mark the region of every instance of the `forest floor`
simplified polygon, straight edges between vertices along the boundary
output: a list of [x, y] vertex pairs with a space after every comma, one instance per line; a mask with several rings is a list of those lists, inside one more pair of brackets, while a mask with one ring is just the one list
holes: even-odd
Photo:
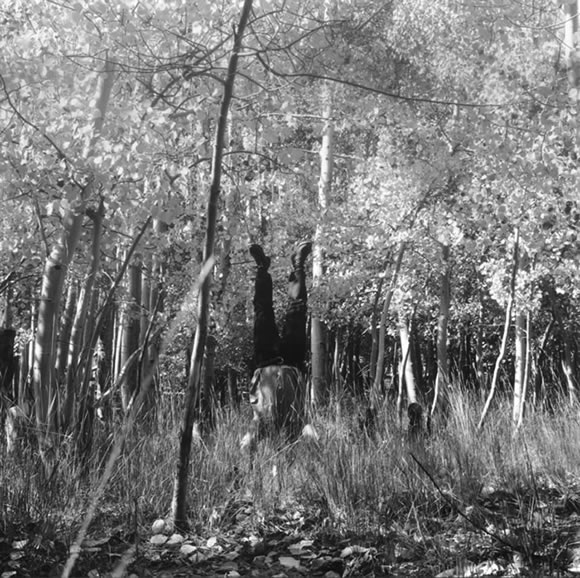
[[301, 440], [285, 446], [280, 439], [261, 442], [251, 460], [238, 448], [250, 416], [224, 412], [211, 435], [192, 450], [188, 502], [191, 525], [189, 532], [176, 533], [162, 519], [171, 508], [179, 421], [161, 420], [158, 428], [145, 435], [137, 431], [125, 440], [123, 452], [111, 468], [103, 467], [103, 456], [111, 456], [109, 437], [96, 439], [90, 461], [82, 460], [63, 442], [56, 467], [47, 473], [32, 447], [7, 455], [0, 450], [0, 578], [61, 578], [83, 522], [89, 527], [70, 577], [107, 578], [294, 578], [311, 576], [325, 578], [375, 577], [464, 578], [479, 576], [570, 577], [580, 573], [580, 419], [577, 408], [530, 412], [523, 426], [514, 433], [509, 403], [498, 403], [485, 428], [478, 427], [482, 404], [464, 395], [444, 422], [436, 425], [429, 437], [410, 440], [391, 414], [386, 414], [375, 436], [362, 433], [353, 411], [331, 411], [316, 418], [320, 440]]
[[[273, 578], [316, 576], [327, 578], [381, 576], [435, 578], [486, 576], [526, 576], [543, 577], [570, 576], [574, 573], [574, 547], [580, 527], [580, 497], [536, 488], [528, 495], [496, 491], [484, 496], [475, 504], [460, 508], [449, 499], [447, 511], [433, 519], [422, 519], [411, 509], [406, 520], [391, 521], [380, 536], [349, 532], [347, 523], [343, 531], [325, 529], [325, 522], [316, 511], [308, 511], [299, 506], [282, 508], [266, 519], [250, 500], [232, 500], [219, 515], [219, 530], [181, 534], [167, 531], [160, 520], [154, 525], [155, 529], [138, 528], [131, 533], [121, 527], [96, 530], [86, 539], [72, 576], [95, 578], [109, 577], [154, 578], [238, 577], [243, 576]], [[11, 530], [10, 535], [0, 534], [0, 578], [37, 578], [61, 576], [69, 551], [66, 541], [56, 538], [46, 539], [41, 525]]]

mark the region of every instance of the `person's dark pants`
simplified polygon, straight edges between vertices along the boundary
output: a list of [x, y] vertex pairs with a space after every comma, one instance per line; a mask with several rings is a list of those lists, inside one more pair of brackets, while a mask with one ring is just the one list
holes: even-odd
[[298, 267], [291, 275], [289, 289], [289, 296], [290, 300], [283, 321], [281, 340], [281, 353], [285, 363], [303, 370], [306, 362], [307, 346], [307, 337], [306, 333], [307, 317], [307, 299], [304, 270]]
[[253, 338], [254, 346], [254, 361], [257, 367], [261, 367], [272, 364], [279, 363], [281, 354], [280, 349], [280, 339], [276, 325], [273, 307], [273, 301], [272, 280], [270, 274], [264, 269], [258, 268], [255, 280], [255, 287], [253, 303], [254, 305], [254, 334]]
[[257, 367], [284, 364], [294, 366], [303, 370], [305, 365], [307, 345], [306, 330], [307, 314], [305, 278], [303, 270], [296, 269], [292, 276], [289, 289], [290, 301], [284, 319], [281, 339], [277, 329], [273, 307], [272, 280], [270, 275], [264, 268], [258, 268], [255, 281], [254, 306], [254, 360]]

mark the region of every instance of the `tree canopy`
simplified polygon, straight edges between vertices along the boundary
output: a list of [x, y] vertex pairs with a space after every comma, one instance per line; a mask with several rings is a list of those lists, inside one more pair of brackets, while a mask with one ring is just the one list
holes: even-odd
[[[295, 241], [310, 237], [323, 221], [324, 278], [311, 297], [312, 308], [334, 329], [354, 324], [369, 330], [375, 292], [391, 271], [401, 243], [407, 247], [393, 305], [410, 309], [430, 326], [436, 318], [441, 245], [451, 247], [454, 327], [475, 323], [482, 307], [491, 324], [506, 304], [516, 230], [522, 255], [517, 282], [517, 308], [534, 313], [541, 332], [546, 283], [551, 284], [573, 312], [577, 308], [578, 244], [576, 96], [570, 84], [565, 16], [554, 2], [347, 1], [267, 0], [255, 3], [243, 43], [224, 154], [212, 325], [218, 341], [218, 358], [241, 367], [249, 354], [247, 347], [248, 243], [263, 242], [275, 256], [274, 272], [281, 271]], [[7, 1], [2, 8], [0, 100], [0, 193], [2, 200], [0, 277], [16, 272], [12, 301], [20, 313], [13, 323], [23, 331], [31, 324], [25, 313], [37, 297], [44, 259], [58, 236], [66, 212], [94, 210], [102, 198], [104, 218], [102, 276], [113, 276], [131, 239], [149, 216], [166, 225], [148, 233], [139, 250], [140, 258], [164, 254], [169, 317], [183, 306], [182, 300], [200, 264], [213, 134], [238, 7], [236, 3], [170, 0], [90, 2]], [[334, 168], [329, 206], [322, 213], [316, 203], [325, 86], [331, 93], [334, 132]], [[70, 278], [84, 274], [91, 234], [85, 219], [80, 243], [70, 265]], [[105, 117], [100, 117], [98, 84], [105, 78], [113, 81]]]

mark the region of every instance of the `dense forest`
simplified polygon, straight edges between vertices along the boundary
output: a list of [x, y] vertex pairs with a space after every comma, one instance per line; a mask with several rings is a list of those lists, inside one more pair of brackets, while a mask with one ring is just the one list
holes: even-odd
[[[194, 546], [209, 575], [243, 575], [243, 563], [220, 574], [210, 560], [224, 554], [186, 540], [235, 531], [258, 536], [261, 544], [247, 564], [268, 551], [266, 526], [332, 544], [351, 532], [366, 543], [336, 557], [343, 566], [318, 566], [319, 576], [398, 575], [546, 575], [574, 564], [568, 548], [569, 503], [580, 504], [579, 389], [580, 230], [579, 173], [580, 44], [577, 0], [253, 0], [235, 2], [196, 0], [1, 0], [0, 5], [0, 361], [0, 568], [2, 577], [52, 575], [51, 563], [69, 577], [76, 562], [110, 572], [111, 561], [87, 561], [82, 545], [92, 528], [130, 550], [158, 518], [154, 537], [180, 530], [181, 559], [191, 565]], [[309, 346], [306, 408], [318, 434], [309, 442], [266, 441], [251, 457], [240, 451], [240, 440], [251, 418], [246, 396], [252, 374], [252, 295], [255, 266], [247, 248], [257, 242], [270, 254], [276, 310], [282, 316], [291, 253], [306, 239], [314, 244], [308, 267]], [[465, 524], [460, 533], [479, 536], [452, 553], [439, 527], [451, 518]], [[407, 406], [421, 406], [424, 419], [419, 438], [407, 436]], [[256, 576], [290, 572], [310, 543]], [[426, 574], [405, 574], [401, 567], [421, 559]], [[134, 549], [115, 575], [120, 576], [140, 560]], [[164, 541], [152, 542], [163, 551], [144, 565], [165, 560]], [[500, 525], [496, 511], [518, 511]], [[530, 573], [541, 551], [542, 571]]]

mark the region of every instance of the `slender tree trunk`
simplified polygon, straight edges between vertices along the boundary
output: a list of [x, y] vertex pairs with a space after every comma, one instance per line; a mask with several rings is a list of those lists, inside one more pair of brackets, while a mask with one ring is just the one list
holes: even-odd
[[123, 334], [121, 346], [121, 366], [125, 371], [125, 377], [121, 386], [121, 394], [123, 411], [127, 411], [131, 399], [138, 388], [138, 365], [136, 362], [135, 354], [139, 348], [140, 342], [140, 335], [141, 317], [140, 313], [141, 293], [141, 278], [142, 266], [140, 260], [133, 262], [129, 267], [127, 301], [123, 317]]
[[0, 283], [0, 294], [4, 293], [3, 302], [2, 313], [0, 316], [0, 327], [11, 328], [13, 324], [13, 311], [12, 302], [13, 286], [12, 281], [13, 273], [10, 273], [7, 278]]
[[[543, 364], [543, 360], [546, 355], [546, 345], [551, 334], [555, 323], [554, 317], [552, 318], [544, 331], [537, 350], [537, 354], [533, 361], [533, 381], [534, 385], [533, 400], [534, 407], [540, 404], [543, 402], [544, 386], [543, 373], [542, 368]], [[530, 338], [529, 331], [528, 333], [528, 338]]]
[[342, 341], [340, 328], [337, 328], [334, 335], [334, 347], [332, 368], [333, 382], [333, 390], [335, 399], [338, 400], [342, 398], [343, 392], [343, 387], [340, 369], [341, 363], [341, 345]]
[[515, 296], [515, 285], [518, 267], [519, 245], [519, 229], [516, 228], [513, 258], [513, 264], [508, 301], [506, 307], [506, 312], [502, 340], [499, 353], [495, 365], [489, 393], [478, 424], [478, 429], [482, 428], [492, 403], [496, 391], [500, 368], [506, 353], [510, 325], [512, 312]]
[[[187, 528], [187, 493], [191, 446], [196, 404], [199, 396], [201, 370], [209, 322], [209, 303], [211, 279], [209, 274], [202, 281], [198, 299], [198, 325], [195, 334], [183, 421], [181, 428], [178, 459], [172, 503], [172, 517], [174, 525], [178, 528]], [[242, 40], [252, 7], [252, 0], [244, 0], [241, 14], [237, 29], [234, 33], [234, 44], [228, 65], [228, 68], [216, 131], [211, 170], [211, 182], [208, 201], [206, 234], [203, 258], [203, 268], [208, 271], [213, 267], [218, 203], [220, 194], [222, 163], [228, 114], [231, 102]]]
[[57, 383], [62, 384], [65, 380], [67, 364], [72, 332], [74, 318], [77, 305], [77, 283], [73, 281], [69, 285], [64, 309], [62, 319], [61, 327], [57, 343], [56, 374]]
[[411, 353], [412, 349], [411, 338], [409, 328], [409, 320], [401, 311], [399, 314], [399, 334], [400, 338], [402, 355], [405, 362], [403, 365], [403, 372], [408, 405], [418, 402], [416, 379], [413, 361]]
[[[142, 267], [141, 283], [140, 326], [139, 332], [142, 350], [137, 368], [138, 378], [138, 383], [141, 384], [142, 378], [152, 371], [159, 349], [159, 344], [153, 344], [145, 337], [152, 334], [154, 328], [152, 324], [162, 306], [162, 293], [155, 289], [156, 280], [153, 276], [154, 268], [154, 256], [149, 256], [147, 264]], [[153, 379], [143, 403], [142, 413], [150, 427], [154, 421], [156, 405], [156, 374]], [[155, 302], [152, 297], [156, 297]]]
[[[324, 274], [324, 259], [322, 243], [324, 236], [324, 224], [330, 199], [334, 162], [334, 129], [332, 115], [333, 107], [331, 91], [329, 86], [325, 84], [324, 89], [323, 117], [324, 121], [320, 154], [320, 175], [318, 187], [318, 204], [319, 218], [316, 228], [313, 255], [313, 288], [319, 286]], [[315, 405], [320, 404], [325, 398], [328, 392], [328, 377], [326, 369], [326, 361], [328, 345], [328, 332], [325, 324], [319, 315], [313, 313], [311, 317], [311, 380], [311, 402]]]
[[79, 380], [78, 372], [81, 353], [83, 346], [82, 338], [84, 334], [83, 325], [87, 316], [88, 306], [88, 301], [87, 284], [90, 283], [88, 276], [83, 287], [81, 289], [77, 303], [77, 307], [73, 323], [69, 340], [69, 347], [67, 359], [65, 397], [62, 406], [62, 413], [61, 424], [62, 430], [66, 432], [72, 424]]
[[562, 367], [566, 382], [569, 402], [571, 406], [577, 405], [579, 401], [578, 388], [574, 370], [572, 358], [571, 343], [570, 344], [571, 337], [566, 331], [563, 335], [564, 339], [563, 347], [564, 353], [562, 360]]
[[[32, 372], [34, 357], [34, 339], [30, 339], [27, 343], [23, 345], [21, 353], [21, 368], [18, 386], [18, 404], [22, 409], [26, 408], [25, 413], [28, 417], [32, 418], [33, 409], [33, 390], [31, 389], [32, 381]], [[37, 312], [36, 301], [31, 298], [30, 323], [30, 335], [34, 336], [36, 332]]]
[[510, 294], [506, 308], [504, 328], [500, 349], [495, 365], [491, 384], [487, 399], [478, 424], [478, 429], [482, 428], [488, 413], [495, 394], [499, 374], [499, 370], [504, 359], [507, 347], [507, 343], [511, 318], [513, 302], [513, 295]]
[[17, 384], [15, 384], [16, 388], [15, 403], [22, 407], [26, 399], [26, 395], [28, 380], [30, 376], [29, 355], [29, 344], [23, 344], [20, 349], [19, 354], [19, 371]]
[[9, 407], [13, 405], [15, 401], [15, 395], [13, 382], [16, 371], [16, 366], [17, 360], [14, 354], [14, 348], [16, 333], [16, 329], [0, 327], [0, 432], [4, 432], [5, 417]]
[[[113, 335], [113, 360], [112, 367], [113, 381], [118, 384], [122, 368], [122, 354], [123, 332], [123, 316], [122, 305], [118, 304], [115, 313]], [[121, 398], [121, 409], [123, 406], [123, 401]], [[119, 391], [120, 395], [122, 399], [122, 391]]]
[[483, 338], [484, 316], [484, 309], [482, 301], [480, 299], [477, 325], [475, 329], [475, 373], [478, 386], [482, 389], [485, 385], [485, 377], [483, 361]]
[[228, 401], [230, 405], [234, 408], [238, 408], [239, 404], [238, 390], [237, 383], [237, 373], [233, 367], [228, 366], [227, 371], [228, 397]]
[[387, 316], [394, 291], [396, 287], [398, 277], [406, 247], [405, 243], [402, 243], [399, 249], [389, 285], [382, 310], [379, 329], [378, 351], [375, 376], [371, 394], [371, 411], [377, 411], [381, 404], [380, 395], [382, 384], [384, 369], [385, 343], [385, 339]]
[[526, 376], [527, 356], [527, 344], [526, 315], [524, 311], [518, 311], [515, 317], [515, 355], [513, 408], [512, 415], [512, 421], [515, 428], [520, 423], [523, 415], [526, 386], [525, 380]]
[[522, 424], [525, 411], [525, 402], [530, 381], [530, 372], [532, 367], [531, 342], [531, 313], [529, 310], [526, 315], [525, 338], [525, 362], [523, 376], [522, 394], [520, 399], [518, 415], [518, 419], [516, 423], [516, 429], [520, 428]]
[[408, 341], [405, 344], [403, 339], [400, 339], [401, 343], [401, 359], [398, 365], [398, 389], [396, 407], [398, 419], [398, 424], [400, 427], [402, 423], [403, 407], [403, 400], [405, 389], [405, 376], [407, 372], [407, 364], [409, 363], [410, 355], [410, 349]]
[[[572, 102], [577, 112], [580, 112], [580, 56], [579, 51], [580, 47], [579, 28], [578, 0], [568, 0], [562, 3], [564, 15], [564, 45], [567, 62], [569, 88]], [[576, 136], [576, 144], [580, 147], [580, 124], [577, 113], [575, 122]], [[580, 176], [577, 176], [578, 182], [580, 185]]]
[[379, 279], [374, 298], [371, 320], [371, 351], [369, 367], [369, 380], [371, 385], [375, 378], [379, 347], [379, 303], [384, 281], [384, 276]]
[[100, 336], [97, 343], [96, 354], [97, 355], [95, 380], [98, 389], [96, 395], [97, 409], [100, 417], [107, 428], [112, 424], [113, 412], [113, 402], [111, 393], [111, 358], [110, 354], [112, 350], [111, 343], [106, 343]]
[[[155, 307], [155, 303], [151, 302], [152, 284], [152, 273], [153, 263], [152, 258], [147, 258], [146, 263], [143, 263], [141, 275], [140, 330], [140, 336], [144, 336], [146, 333], [153, 314], [153, 310], [152, 306]], [[147, 347], [142, 353], [142, 361], [143, 367], [139, 369], [140, 373], [146, 373], [150, 364], [149, 351]]]
[[434, 414], [439, 398], [445, 405], [448, 400], [449, 370], [447, 340], [448, 340], [448, 323], [450, 307], [450, 281], [449, 258], [450, 249], [448, 245], [442, 245], [442, 262], [443, 270], [440, 280], [440, 297], [439, 314], [437, 332], [437, 372], [435, 382], [435, 389], [431, 413]]
[[[153, 256], [151, 278], [150, 303], [148, 307], [149, 311], [153, 311], [157, 310], [157, 315], [162, 316], [165, 309], [165, 293], [164, 288], [165, 266], [165, 254], [157, 252]], [[148, 356], [149, 360], [158, 360], [161, 347], [161, 335], [155, 335], [149, 342], [149, 348]], [[156, 218], [153, 224], [153, 230], [158, 237], [167, 233], [168, 228], [168, 224]], [[151, 390], [153, 394], [159, 391], [159, 377], [156, 372]], [[149, 395], [149, 400], [153, 396]]]
[[[14, 355], [14, 348], [16, 333], [14, 328], [0, 328], [0, 398], [4, 395], [13, 401], [13, 392], [12, 381], [14, 376], [16, 359]], [[0, 403], [3, 401], [0, 399]]]
[[217, 339], [212, 335], [208, 335], [206, 342], [203, 373], [203, 390], [201, 398], [201, 403], [202, 423], [206, 426], [213, 429], [215, 424], [214, 419], [215, 381], [215, 358], [217, 346]]
[[327, 381], [326, 368], [327, 333], [325, 324], [319, 316], [312, 316], [311, 321], [311, 362], [312, 366], [311, 401], [314, 406], [321, 404], [326, 397], [328, 385]]

